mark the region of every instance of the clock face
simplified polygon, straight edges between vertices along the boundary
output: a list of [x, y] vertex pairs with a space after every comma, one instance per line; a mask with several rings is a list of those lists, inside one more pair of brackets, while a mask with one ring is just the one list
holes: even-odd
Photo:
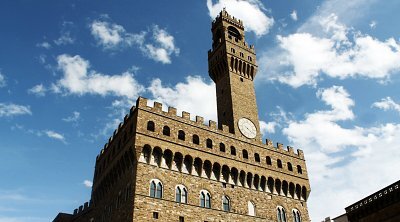
[[251, 139], [255, 138], [257, 134], [257, 130], [256, 127], [252, 121], [246, 118], [240, 118], [238, 122], [238, 126], [241, 133], [246, 137]]

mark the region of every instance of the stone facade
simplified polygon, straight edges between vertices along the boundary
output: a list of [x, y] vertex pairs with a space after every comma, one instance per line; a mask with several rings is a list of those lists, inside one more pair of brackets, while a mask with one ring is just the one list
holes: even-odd
[[[285, 149], [282, 144], [273, 145], [272, 140], [261, 141], [253, 81], [257, 69], [254, 46], [248, 47], [244, 41], [244, 32], [242, 21], [232, 18], [224, 9], [213, 23], [213, 50], [209, 52], [210, 76], [216, 82], [219, 124], [213, 121], [204, 124], [204, 118], [198, 116], [192, 117], [190, 113], [184, 112], [179, 116], [175, 107], [164, 107], [159, 103], [149, 104], [147, 99], [140, 97], [106, 144], [97, 157], [93, 182], [91, 201], [78, 209], [71, 215], [63, 214], [54, 220], [58, 222], [69, 221], [198, 221], [277, 221], [277, 211], [285, 211], [285, 221], [293, 221], [296, 214], [305, 222], [310, 221], [306, 202], [310, 192], [310, 188], [304, 155], [301, 150], [294, 151], [292, 147]], [[255, 125], [257, 135], [252, 138], [246, 137], [238, 127], [238, 119], [246, 117]], [[248, 59], [247, 63], [236, 61], [237, 57]], [[227, 48], [232, 54], [231, 47], [235, 49], [235, 55], [228, 55]], [[177, 195], [178, 188], [187, 194]]]

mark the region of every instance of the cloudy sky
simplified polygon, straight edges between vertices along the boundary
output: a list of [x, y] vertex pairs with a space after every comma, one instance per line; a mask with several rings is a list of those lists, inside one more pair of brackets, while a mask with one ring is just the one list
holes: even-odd
[[327, 216], [337, 216], [344, 212], [344, 207], [400, 178], [400, 25], [400, 3], [396, 0], [301, 0], [264, 1], [259, 0], [137, 1], [104, 2], [71, 0], [47, 1], [5, 0], [0, 3], [0, 137], [0, 222], [51, 221], [59, 211], [70, 212], [89, 199], [90, 195], [95, 158], [108, 138], [139, 95], [216, 121], [215, 87], [207, 74], [207, 51], [211, 46], [210, 22], [224, 6], [231, 14], [245, 21], [247, 42], [256, 46], [259, 72], [255, 81], [260, 120], [264, 137], [305, 151], [312, 191], [308, 203], [312, 221], [320, 221]]

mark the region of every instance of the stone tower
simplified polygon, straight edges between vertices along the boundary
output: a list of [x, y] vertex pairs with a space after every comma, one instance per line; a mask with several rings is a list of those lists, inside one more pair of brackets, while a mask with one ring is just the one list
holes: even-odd
[[184, 111], [180, 115], [174, 107], [163, 108], [163, 104], [155, 102], [151, 105], [149, 100], [139, 97], [129, 113], [113, 133], [96, 158], [92, 191], [90, 200], [73, 211], [73, 214], [60, 213], [52, 222], [106, 222], [110, 221], [125, 222], [163, 221], [196, 222], [290, 222], [309, 222], [307, 204], [310, 188], [305, 159], [302, 151], [278, 144], [274, 146], [271, 140], [261, 141], [253, 81], [257, 68], [254, 48], [244, 42], [244, 28], [242, 22], [230, 16], [224, 9], [212, 23], [213, 45], [209, 53], [209, 74], [216, 84], [219, 124], [211, 120], [206, 124], [203, 117], [196, 116]]
[[257, 71], [256, 56], [254, 46], [246, 44], [243, 22], [229, 15], [224, 9], [214, 21], [211, 29], [213, 37], [212, 51], [211, 49], [208, 54], [209, 70], [209, 75], [216, 84], [218, 119], [219, 126], [228, 125], [231, 133], [241, 132], [242, 135], [250, 139], [261, 140], [259, 125], [258, 112], [253, 81]]

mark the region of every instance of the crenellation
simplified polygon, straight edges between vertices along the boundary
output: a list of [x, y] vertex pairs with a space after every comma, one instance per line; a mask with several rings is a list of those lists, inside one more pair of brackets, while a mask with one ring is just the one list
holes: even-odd
[[212, 129], [212, 130], [216, 130], [217, 128], [217, 122], [213, 121], [214, 120], [209, 120], [208, 127]]
[[162, 110], [162, 103], [155, 101], [154, 100], [153, 111], [158, 112], [160, 113]]
[[270, 139], [266, 139], [266, 141], [265, 145], [272, 147], [273, 147], [273, 141]]
[[139, 97], [136, 101], [136, 107], [141, 108], [145, 108], [147, 107], [148, 99], [143, 97]]
[[196, 123], [200, 124], [204, 124], [204, 117], [198, 116], [196, 116]]
[[294, 150], [294, 148], [290, 146], [287, 146], [287, 151], [288, 151], [290, 155], [295, 155]]
[[299, 158], [304, 160], [304, 154], [303, 150], [299, 149], [297, 149], [297, 154], [299, 157]]
[[222, 125], [222, 131], [225, 133], [229, 133], [229, 126], [225, 125]]
[[132, 115], [136, 109], [136, 106], [132, 106], [130, 109], [130, 115]]
[[168, 107], [168, 114], [169, 116], [173, 116], [173, 117], [177, 116], [177, 109], [173, 107]]
[[124, 118], [124, 124], [125, 124], [129, 117], [129, 114], [126, 114]]
[[182, 118], [185, 120], [190, 120], [190, 113], [185, 111], [182, 111]]
[[278, 142], [276, 147], [277, 149], [278, 150], [283, 151], [283, 144]]

